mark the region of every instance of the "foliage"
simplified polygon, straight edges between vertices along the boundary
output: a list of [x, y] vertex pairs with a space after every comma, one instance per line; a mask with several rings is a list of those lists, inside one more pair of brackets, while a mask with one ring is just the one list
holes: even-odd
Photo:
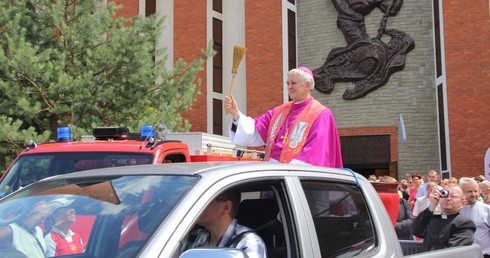
[[200, 81], [196, 79], [196, 73], [201, 70], [206, 59], [213, 55], [212, 46], [208, 46], [196, 59], [187, 64], [184, 60], [178, 60], [171, 71], [165, 68], [165, 50], [155, 47], [163, 25], [163, 18], [158, 16], [124, 18], [115, 16], [118, 7], [111, 2], [78, 0], [63, 1], [41, 0], [11, 0], [0, 3], [0, 155], [0, 168], [5, 166], [24, 146], [25, 142], [32, 139], [41, 142], [55, 139], [56, 127], [65, 126], [71, 127], [75, 137], [91, 133], [92, 128], [99, 126], [127, 126], [133, 131], [143, 124], [163, 124], [172, 131], [187, 131], [190, 125], [179, 114], [189, 110], [199, 91]]

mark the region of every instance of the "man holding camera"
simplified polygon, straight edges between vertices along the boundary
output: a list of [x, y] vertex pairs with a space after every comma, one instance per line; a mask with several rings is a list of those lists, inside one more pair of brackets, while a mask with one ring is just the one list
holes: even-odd
[[[449, 247], [471, 245], [474, 239], [474, 233], [476, 229], [475, 225], [472, 220], [458, 213], [466, 205], [465, 195], [461, 187], [457, 185], [449, 185], [443, 191], [436, 188], [429, 195], [430, 202], [428, 207], [417, 216], [414, 221], [411, 228], [412, 234], [420, 238], [424, 238], [422, 247], [423, 251], [427, 251], [446, 248]], [[432, 213], [438, 204], [440, 204], [442, 214], [438, 215]]]

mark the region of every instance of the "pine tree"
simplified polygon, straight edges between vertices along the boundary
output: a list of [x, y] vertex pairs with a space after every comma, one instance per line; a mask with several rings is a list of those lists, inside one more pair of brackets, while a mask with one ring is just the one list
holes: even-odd
[[54, 1], [50, 0], [11, 0], [0, 3], [0, 155], [0, 168], [4, 167], [23, 147], [27, 140], [42, 142], [56, 138], [56, 127], [70, 126], [75, 136], [89, 134], [95, 126], [126, 126], [134, 131], [144, 124], [155, 125], [159, 123], [174, 131], [187, 131], [190, 125], [179, 114], [189, 110], [199, 91], [200, 81], [196, 79], [196, 73], [202, 70], [205, 60], [213, 55], [212, 45], [203, 50], [200, 56], [188, 63], [183, 60], [177, 61], [172, 70], [165, 69], [165, 51], [157, 48], [156, 42], [163, 25], [163, 18], [158, 16], [126, 18], [114, 16], [117, 8], [111, 1], [87, 0]]

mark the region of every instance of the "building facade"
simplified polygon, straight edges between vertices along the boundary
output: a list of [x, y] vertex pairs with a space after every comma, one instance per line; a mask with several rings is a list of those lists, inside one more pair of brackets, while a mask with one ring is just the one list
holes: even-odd
[[[407, 173], [418, 172], [423, 174], [434, 168], [443, 172], [443, 176], [475, 176], [483, 173], [483, 157], [490, 143], [487, 102], [490, 97], [489, 82], [490, 55], [488, 51], [490, 20], [489, 4], [487, 0], [464, 1], [456, 0], [424, 0], [420, 1], [405, 1], [397, 15], [387, 19], [386, 28], [393, 28], [407, 33], [415, 43], [415, 48], [407, 54], [403, 70], [393, 73], [386, 84], [357, 100], [346, 100], [341, 97], [345, 90], [353, 87], [352, 82], [336, 82], [330, 95], [314, 91], [312, 95], [333, 110], [341, 136], [344, 164], [364, 174], [391, 175], [400, 178]], [[240, 63], [233, 91], [241, 110], [254, 117], [288, 100], [285, 74], [290, 69], [303, 64], [315, 69], [323, 64], [331, 50], [347, 45], [342, 32], [337, 26], [338, 13], [330, 0], [270, 0], [266, 1], [224, 0], [157, 0], [115, 0], [124, 7], [117, 14], [126, 16], [160, 14], [165, 15], [165, 28], [159, 44], [167, 49], [169, 66], [179, 58], [190, 60], [200, 55], [200, 51], [212, 41], [218, 54], [207, 62], [203, 72], [197, 76], [202, 80], [201, 92], [191, 112], [184, 115], [192, 125], [191, 130], [227, 135], [229, 118], [222, 109], [222, 100], [229, 92], [234, 44], [247, 47], [246, 56]], [[364, 17], [367, 33], [374, 38], [384, 14], [377, 8]], [[406, 139], [400, 139], [400, 117], [403, 117]]]

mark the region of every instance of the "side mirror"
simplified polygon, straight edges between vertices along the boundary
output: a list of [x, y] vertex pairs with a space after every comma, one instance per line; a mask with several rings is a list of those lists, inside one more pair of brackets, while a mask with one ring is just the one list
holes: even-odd
[[196, 248], [194, 249], [190, 249], [181, 254], [179, 258], [248, 258], [248, 256], [243, 252], [244, 251], [239, 249], [223, 248]]

